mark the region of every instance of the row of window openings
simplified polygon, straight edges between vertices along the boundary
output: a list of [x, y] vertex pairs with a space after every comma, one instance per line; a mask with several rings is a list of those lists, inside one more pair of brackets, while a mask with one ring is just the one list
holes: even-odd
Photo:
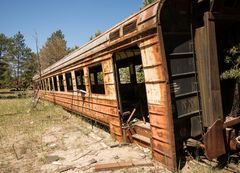
[[[94, 93], [105, 94], [104, 84], [102, 67], [101, 65], [97, 65], [89, 68], [89, 72], [91, 88], [91, 92]], [[120, 84], [127, 84], [131, 83], [131, 79], [130, 78], [131, 74], [134, 74], [133, 70], [134, 71], [135, 71], [136, 78], [136, 82], [139, 83], [144, 83], [144, 74], [141, 65], [137, 65], [133, 66], [132, 65], [123, 67], [118, 69], [120, 81]], [[76, 86], [78, 90], [86, 90], [83, 70], [79, 70], [74, 72], [75, 74]], [[44, 83], [42, 80], [41, 84], [41, 89], [49, 90], [53, 90], [53, 86], [55, 91], [58, 91], [57, 81], [57, 77], [55, 75], [52, 82], [52, 78], [50, 78], [50, 85], [48, 85], [48, 79], [45, 79]], [[71, 72], [67, 72], [69, 73], [65, 73], [67, 91], [73, 91], [73, 84]], [[63, 75], [59, 75], [58, 77], [59, 81], [59, 87], [60, 91], [64, 91], [64, 88]]]
[[[100, 65], [96, 65], [92, 67], [89, 67], [89, 71], [91, 88], [91, 92], [94, 93], [105, 94], [104, 84], [102, 66]], [[46, 79], [41, 81], [40, 89], [44, 90], [48, 90], [52, 91], [53, 89], [56, 91], [58, 91], [58, 86], [57, 77], [55, 76], [52, 78]], [[74, 72], [75, 74], [76, 88], [79, 90], [86, 90], [85, 82], [84, 78], [84, 74], [83, 70], [78, 70]], [[65, 73], [66, 85], [67, 92], [68, 91], [73, 91], [73, 83], [72, 76], [71, 72], [67, 72], [69, 73]], [[63, 75], [59, 75], [58, 77], [59, 85], [59, 90], [61, 91], [65, 91], [63, 77]]]

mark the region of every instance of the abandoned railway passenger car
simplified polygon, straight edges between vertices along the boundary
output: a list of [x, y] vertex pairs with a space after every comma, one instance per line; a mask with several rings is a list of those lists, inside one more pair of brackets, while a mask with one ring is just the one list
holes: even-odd
[[[159, 161], [171, 170], [175, 170], [177, 166], [177, 157], [189, 139], [200, 142], [205, 150], [205, 154], [209, 159], [216, 158], [226, 153], [231, 149], [239, 149], [238, 133], [239, 113], [226, 121], [232, 104], [236, 81], [221, 81], [219, 75], [227, 68], [224, 62], [224, 50], [225, 50], [240, 42], [240, 5], [238, 0], [158, 0], [115, 26], [46, 69], [41, 74], [34, 77], [34, 81], [38, 86], [38, 94], [41, 98], [58, 104], [69, 110], [108, 126], [112, 137], [121, 142], [136, 142], [151, 149], [153, 158]], [[226, 134], [230, 128], [231, 133], [230, 138], [226, 141]], [[224, 130], [227, 126], [228, 130]]]

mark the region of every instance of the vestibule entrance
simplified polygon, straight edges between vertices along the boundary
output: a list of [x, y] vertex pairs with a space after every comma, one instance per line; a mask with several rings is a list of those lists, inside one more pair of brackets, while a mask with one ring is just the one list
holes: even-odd
[[130, 120], [136, 119], [141, 120], [145, 122], [149, 122], [149, 117], [147, 100], [145, 82], [141, 56], [140, 49], [136, 46], [134, 46], [114, 53], [113, 60], [114, 60], [115, 74], [119, 104], [120, 113], [122, 122], [125, 123], [128, 119]]

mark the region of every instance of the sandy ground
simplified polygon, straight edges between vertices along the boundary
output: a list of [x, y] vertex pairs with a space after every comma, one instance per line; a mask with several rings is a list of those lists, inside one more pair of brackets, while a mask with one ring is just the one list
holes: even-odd
[[[60, 172], [95, 172], [95, 165], [99, 163], [103, 163], [127, 161], [140, 161], [151, 161], [151, 154], [149, 149], [143, 148], [137, 145], [133, 144], [112, 147], [118, 143], [111, 138], [110, 134], [101, 127], [92, 125], [84, 119], [75, 115], [73, 115], [63, 110], [64, 116], [58, 116], [56, 117], [47, 115], [42, 121], [31, 119], [32, 114], [28, 115], [30, 118], [23, 118], [21, 121], [21, 116], [15, 120], [11, 115], [11, 119], [12, 127], [7, 126], [7, 122], [10, 119], [1, 119], [3, 125], [5, 120], [6, 127], [1, 126], [0, 131], [1, 136], [0, 159], [0, 173], [19, 172], [41, 172], [45, 173]], [[107, 172], [169, 172], [159, 164], [154, 162], [154, 166], [148, 167], [138, 167], [121, 169]], [[44, 125], [43, 128], [35, 129], [41, 125], [41, 123], [46, 121], [52, 121], [48, 126]], [[19, 130], [19, 127], [23, 127], [25, 125], [29, 126], [29, 130]], [[15, 126], [18, 126], [18, 130], [16, 130]]]
[[[149, 149], [141, 147], [135, 144], [131, 144], [122, 146], [115, 146], [119, 143], [113, 140], [110, 135], [104, 128], [97, 125], [93, 125], [85, 119], [65, 111], [61, 107], [42, 101], [38, 104], [37, 108], [33, 110], [29, 109], [31, 103], [31, 99], [13, 100], [0, 100], [0, 173], [46, 173], [65, 172], [69, 173], [80, 172], [95, 172], [95, 165], [101, 163], [109, 163], [127, 161], [140, 161], [153, 162], [153, 166], [135, 167], [120, 169], [112, 171], [106, 171], [104, 172], [131, 173], [165, 173], [170, 172], [158, 163], [151, 160], [151, 153]], [[178, 171], [184, 173], [197, 173], [228, 172], [224, 170], [214, 170], [212, 165], [208, 166], [194, 160], [187, 162], [184, 168]]]

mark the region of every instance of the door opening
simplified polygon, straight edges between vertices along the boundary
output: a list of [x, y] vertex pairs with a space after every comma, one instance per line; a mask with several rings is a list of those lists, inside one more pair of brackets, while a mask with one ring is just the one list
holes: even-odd
[[114, 59], [114, 63], [116, 75], [119, 104], [121, 117], [122, 122], [124, 123], [128, 120], [130, 115], [135, 111], [131, 119], [135, 119], [142, 120], [149, 123], [149, 117], [147, 100], [145, 82], [141, 56], [140, 49], [136, 46], [130, 48], [116, 52], [113, 57]]

